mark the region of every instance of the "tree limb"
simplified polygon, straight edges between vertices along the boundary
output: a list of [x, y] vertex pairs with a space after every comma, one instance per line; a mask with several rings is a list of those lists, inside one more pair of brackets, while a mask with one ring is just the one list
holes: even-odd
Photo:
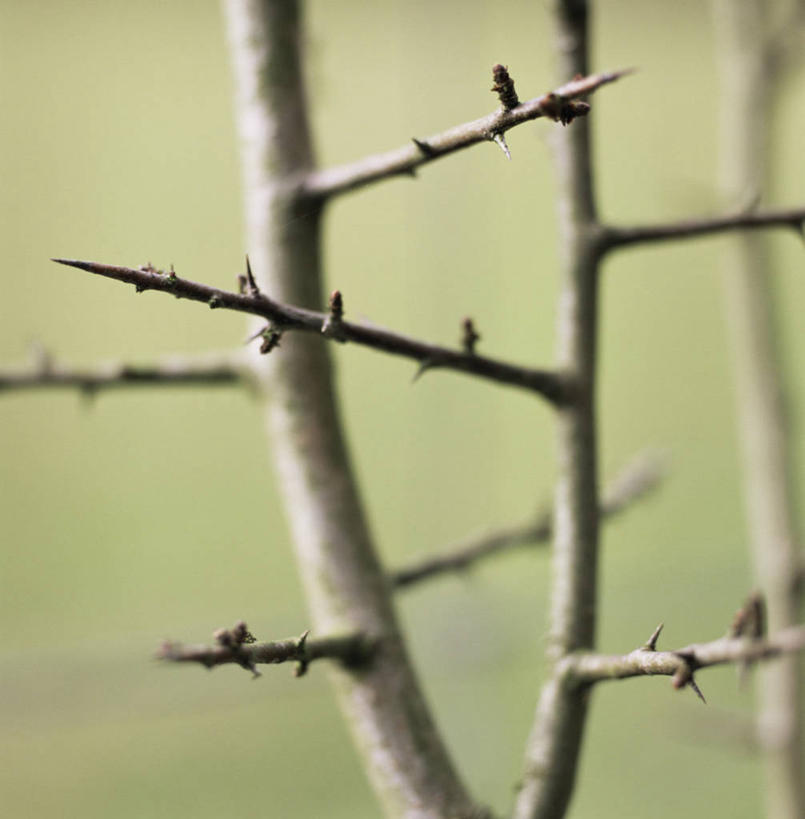
[[[307, 334], [294, 334], [282, 343], [282, 355], [265, 356], [257, 369], [271, 447], [301, 577], [314, 628], [324, 634], [360, 633], [382, 641], [382, 650], [359, 674], [333, 664], [331, 674], [342, 710], [370, 780], [388, 815], [436, 819], [479, 817], [485, 812], [471, 798], [455, 767], [433, 719], [410, 660], [364, 510], [341, 421], [329, 348]], [[224, 9], [235, 78], [235, 108], [242, 159], [247, 240], [258, 273], [253, 285], [299, 307], [277, 313], [277, 304], [256, 295], [248, 305], [233, 294], [225, 297], [270, 320], [294, 319], [320, 334], [329, 318], [331, 333], [347, 332], [347, 322], [339, 323], [334, 304], [327, 318], [310, 310], [324, 302], [321, 248], [321, 211], [315, 207], [300, 208], [298, 198], [290, 190], [294, 180], [308, 176], [314, 166], [303, 76], [301, 48], [303, 37], [300, 4], [294, 0], [225, 0]], [[265, 347], [275, 343], [279, 326], [264, 339]], [[375, 333], [382, 350], [389, 336]], [[368, 332], [353, 326], [355, 337]]]
[[350, 668], [358, 668], [370, 662], [377, 645], [364, 635], [358, 634], [308, 639], [309, 631], [305, 631], [300, 637], [268, 642], [257, 642], [243, 621], [239, 621], [232, 629], [218, 629], [213, 636], [217, 645], [190, 645], [169, 641], [164, 642], [156, 654], [156, 658], [173, 662], [196, 662], [208, 668], [226, 664], [237, 664], [250, 671], [256, 677], [261, 676], [255, 666], [260, 664], [296, 663], [295, 676], [301, 676], [306, 673], [308, 665], [315, 660], [325, 658], [335, 660]]
[[[558, 181], [561, 281], [557, 326], [559, 368], [574, 380], [574, 399], [558, 409], [557, 433], [558, 477], [555, 501], [555, 528], [550, 595], [549, 671], [542, 687], [526, 749], [524, 771], [514, 810], [514, 819], [559, 819], [565, 814], [573, 791], [589, 701], [583, 692], [563, 685], [561, 662], [566, 655], [593, 648], [596, 634], [599, 536], [598, 457], [595, 398], [599, 271], [601, 252], [596, 240], [598, 229], [592, 169], [591, 132], [585, 119], [573, 127], [555, 135], [554, 155]], [[588, 73], [588, 12], [586, 0], [554, 0], [557, 63], [561, 79]]]
[[418, 167], [464, 148], [486, 141], [492, 141], [517, 125], [544, 117], [567, 124], [574, 118], [588, 113], [589, 107], [584, 103], [570, 104], [574, 100], [583, 97], [631, 72], [627, 69], [587, 76], [572, 80], [551, 92], [509, 108], [504, 107], [482, 118], [462, 124], [426, 138], [414, 139], [411, 144], [385, 153], [370, 156], [348, 164], [309, 173], [299, 187], [301, 195], [307, 199], [321, 200], [348, 192], [378, 181], [401, 175], [413, 175]]
[[263, 317], [270, 325], [265, 332], [271, 334], [277, 347], [282, 333], [293, 331], [315, 333], [327, 339], [342, 342], [351, 342], [380, 351], [419, 361], [422, 369], [445, 369], [464, 373], [533, 392], [556, 404], [564, 400], [567, 387], [561, 376], [553, 372], [514, 365], [504, 361], [428, 343], [383, 329], [339, 320], [335, 331], [331, 314], [281, 303], [259, 292], [242, 292], [226, 291], [179, 277], [173, 271], [167, 273], [149, 268], [136, 268], [57, 258], [52, 261], [136, 286], [138, 292], [152, 290], [171, 294], [179, 298], [205, 303], [211, 308], [228, 309]]
[[[689, 645], [673, 651], [657, 651], [648, 644], [624, 655], [607, 655], [590, 652], [578, 652], [563, 659], [563, 670], [573, 682], [589, 684], [615, 679], [621, 679], [638, 676], [663, 675], [674, 677], [674, 688], [681, 688], [694, 682], [693, 675], [697, 670], [717, 665], [751, 663], [767, 660], [802, 651], [805, 647], [805, 625], [783, 629], [767, 638], [755, 639], [748, 637], [725, 637], [706, 643]], [[654, 632], [658, 637], [660, 627]]]
[[[547, 543], [553, 535], [552, 514], [547, 510], [538, 514], [536, 518], [519, 525], [501, 529], [479, 536], [468, 538], [443, 552], [397, 569], [390, 574], [390, 581], [396, 589], [404, 589], [423, 581], [451, 573], [467, 570], [483, 559], [511, 551], [520, 547], [541, 545]], [[601, 504], [601, 518], [611, 518], [633, 503], [656, 489], [664, 476], [663, 466], [659, 459], [648, 454], [640, 454], [617, 475], [605, 492]]]
[[154, 363], [145, 365], [111, 362], [100, 364], [90, 367], [72, 367], [54, 362], [47, 356], [43, 356], [31, 367], [13, 369], [0, 369], [0, 392], [52, 388], [76, 389], [90, 397], [101, 391], [127, 387], [152, 386], [251, 386], [253, 382], [251, 367], [242, 355], [230, 354], [194, 356], [177, 356], [166, 357]]
[[794, 208], [729, 214], [721, 216], [707, 216], [653, 225], [623, 227], [603, 224], [600, 228], [601, 251], [607, 251], [624, 247], [663, 241], [686, 239], [732, 231], [759, 230], [774, 228], [788, 228], [793, 230], [802, 238], [805, 221], [805, 208]]

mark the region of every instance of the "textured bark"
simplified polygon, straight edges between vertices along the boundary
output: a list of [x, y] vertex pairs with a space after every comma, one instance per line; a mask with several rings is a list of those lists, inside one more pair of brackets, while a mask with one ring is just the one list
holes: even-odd
[[[355, 483], [336, 405], [329, 348], [319, 339], [292, 335], [282, 343], [281, 355], [269, 355], [262, 375], [268, 431], [315, 633], [361, 632], [381, 642], [374, 662], [364, 672], [333, 671], [342, 707], [362, 753], [370, 777], [389, 815], [412, 817], [462, 817], [479, 815], [455, 772], [424, 701], [407, 656], [390, 601], [390, 589], [375, 552]], [[300, 204], [291, 181], [313, 168], [299, 48], [300, 26], [298, 5], [290, 0], [230, 0], [224, 4], [234, 63], [237, 117], [243, 160], [248, 249], [261, 287], [282, 301], [314, 309], [323, 306], [320, 248], [320, 211], [316, 205]]]
[[[801, 565], [798, 533], [795, 529], [794, 491], [784, 395], [784, 386], [768, 248], [763, 236], [743, 233], [731, 240], [725, 261], [725, 286], [730, 326], [742, 450], [745, 497], [755, 575], [766, 600], [769, 630], [773, 633], [798, 622], [797, 580]], [[770, 68], [774, 43], [769, 34], [770, 5], [762, 0], [716, 0], [715, 13], [721, 48], [721, 111], [720, 172], [722, 192], [733, 203], [768, 193], [771, 125], [780, 106], [772, 104], [775, 97]], [[766, 768], [767, 819], [804, 819], [805, 795], [801, 750], [802, 692], [798, 658], [788, 657], [761, 670], [758, 700], [758, 727]]]

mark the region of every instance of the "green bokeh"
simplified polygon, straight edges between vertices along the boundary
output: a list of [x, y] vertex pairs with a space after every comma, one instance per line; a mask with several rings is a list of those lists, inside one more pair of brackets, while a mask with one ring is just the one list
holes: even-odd
[[[25, 817], [377, 816], [377, 811], [322, 671], [296, 682], [280, 667], [254, 683], [239, 669], [162, 668], [148, 658], [163, 636], [203, 641], [213, 629], [243, 616], [262, 639], [300, 633], [307, 619], [257, 409], [247, 395], [221, 389], [118, 392], [88, 405], [74, 395], [48, 393], [1, 396], [2, 473], [0, 790], [6, 815]], [[219, 9], [213, 2], [0, 2], [1, 237], [5, 267], [0, 356], [6, 364], [22, 362], [33, 339], [67, 362], [147, 361], [164, 353], [222, 349], [243, 343], [244, 319], [124, 287], [48, 263], [51, 255], [164, 265], [211, 284], [232, 287], [244, 252], [229, 73]], [[646, 445], [667, 448], [673, 456], [672, 475], [662, 492], [607, 528], [602, 565], [601, 645], [614, 652], [640, 645], [660, 620], [669, 646], [718, 636], [749, 586], [719, 268], [720, 239], [624, 254], [607, 263], [603, 302], [600, 397], [604, 472], [611, 473]], [[335, 203], [326, 226], [328, 281], [345, 293], [348, 315], [453, 344], [463, 315], [475, 316], [487, 352], [538, 365], [552, 361], [556, 291], [556, 246], [548, 140], [555, 125], [541, 121], [511, 132], [511, 163], [493, 146], [480, 146], [423, 169], [416, 182], [395, 180]], [[394, 563], [470, 532], [519, 519], [550, 495], [554, 468], [551, 412], [530, 397], [449, 374], [433, 373], [411, 386], [412, 365], [356, 348], [336, 351], [349, 435], [380, 549]], [[492, 111], [490, 65], [508, 63], [524, 99], [550, 88], [550, 15], [535, 2], [328, 3], [308, 4], [313, 117], [320, 161], [332, 165]], [[717, 84], [707, 3], [647, 4], [609, 0], [598, 6], [595, 67], [639, 66], [640, 72], [594, 98], [600, 203], [606, 217], [627, 222], [713, 210]], [[404, 595], [400, 606], [422, 677], [456, 757], [475, 793], [502, 811], [510, 804], [541, 676], [548, 561], [545, 553], [517, 557]], [[709, 709], [662, 680], [639, 680], [598, 690], [572, 816], [757, 816], [760, 803], [759, 769], [736, 738], [752, 701], [727, 670], [702, 675]], [[791, 236], [775, 237], [788, 360], [801, 361], [802, 250]], [[782, 201], [801, 202], [803, 97], [793, 95], [777, 153]], [[794, 407], [801, 403], [805, 380], [794, 363]]]

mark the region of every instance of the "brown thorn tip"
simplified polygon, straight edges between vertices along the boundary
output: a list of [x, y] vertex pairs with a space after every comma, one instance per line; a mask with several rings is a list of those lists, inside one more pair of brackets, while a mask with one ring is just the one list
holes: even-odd
[[706, 706], [707, 702], [701, 690], [695, 681], [692, 674], [688, 684], [692, 688], [701, 701], [702, 701]]

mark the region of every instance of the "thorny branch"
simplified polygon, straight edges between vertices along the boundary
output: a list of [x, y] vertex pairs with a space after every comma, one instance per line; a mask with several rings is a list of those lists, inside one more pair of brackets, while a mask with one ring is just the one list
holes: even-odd
[[562, 659], [562, 672], [577, 683], [590, 684], [608, 680], [650, 675], [671, 675], [675, 689], [691, 686], [702, 699], [694, 678], [695, 672], [703, 668], [730, 663], [740, 665], [778, 657], [805, 650], [805, 626], [788, 627], [764, 639], [728, 636], [706, 643], [689, 645], [673, 651], [657, 651], [655, 647], [662, 626], [659, 626], [647, 644], [625, 655], [607, 655], [590, 652], [577, 652]]
[[[467, 570], [483, 559], [509, 552], [520, 547], [543, 545], [549, 541], [553, 534], [552, 513], [546, 508], [533, 519], [520, 525], [505, 528], [464, 540], [444, 552], [397, 569], [390, 574], [390, 583], [397, 589], [405, 589], [424, 580], [435, 578], [444, 574]], [[657, 457], [645, 453], [639, 455], [618, 474], [604, 493], [601, 504], [601, 518], [612, 518], [628, 506], [657, 489], [664, 476], [664, 466]]]
[[221, 308], [262, 316], [270, 323], [262, 334], [265, 352], [280, 344], [281, 334], [287, 331], [300, 331], [317, 333], [328, 339], [353, 343], [418, 361], [423, 369], [446, 369], [461, 372], [532, 391], [555, 403], [563, 402], [566, 386], [561, 376], [554, 372], [523, 367], [476, 354], [431, 344], [383, 329], [349, 322], [337, 319], [338, 332], [333, 332], [333, 314], [319, 312], [276, 302], [259, 291], [238, 293], [215, 288], [179, 277], [174, 271], [164, 272], [150, 268], [131, 268], [79, 260], [52, 259], [59, 263], [134, 285], [138, 292], [153, 290], [172, 294], [176, 297], [206, 303], [211, 308]]
[[295, 676], [301, 676], [306, 673], [308, 665], [314, 660], [326, 658], [338, 661], [349, 668], [356, 668], [370, 661], [376, 647], [375, 642], [361, 634], [348, 635], [309, 639], [309, 631], [305, 631], [300, 637], [268, 642], [257, 642], [243, 621], [239, 621], [232, 629], [219, 629], [213, 635], [216, 645], [189, 645], [168, 641], [164, 642], [156, 654], [156, 658], [173, 662], [195, 662], [210, 668], [225, 664], [237, 664], [250, 671], [256, 677], [261, 676], [255, 666], [260, 664], [296, 663]]
[[495, 141], [507, 131], [520, 124], [543, 117], [567, 124], [577, 117], [586, 115], [589, 111], [588, 103], [574, 101], [631, 72], [630, 69], [576, 78], [551, 92], [509, 108], [504, 103], [501, 109], [479, 119], [459, 125], [432, 136], [412, 140], [412, 144], [381, 154], [373, 155], [348, 164], [309, 173], [300, 184], [299, 191], [302, 197], [319, 201], [395, 176], [415, 174], [417, 168], [451, 153], [485, 141]]

